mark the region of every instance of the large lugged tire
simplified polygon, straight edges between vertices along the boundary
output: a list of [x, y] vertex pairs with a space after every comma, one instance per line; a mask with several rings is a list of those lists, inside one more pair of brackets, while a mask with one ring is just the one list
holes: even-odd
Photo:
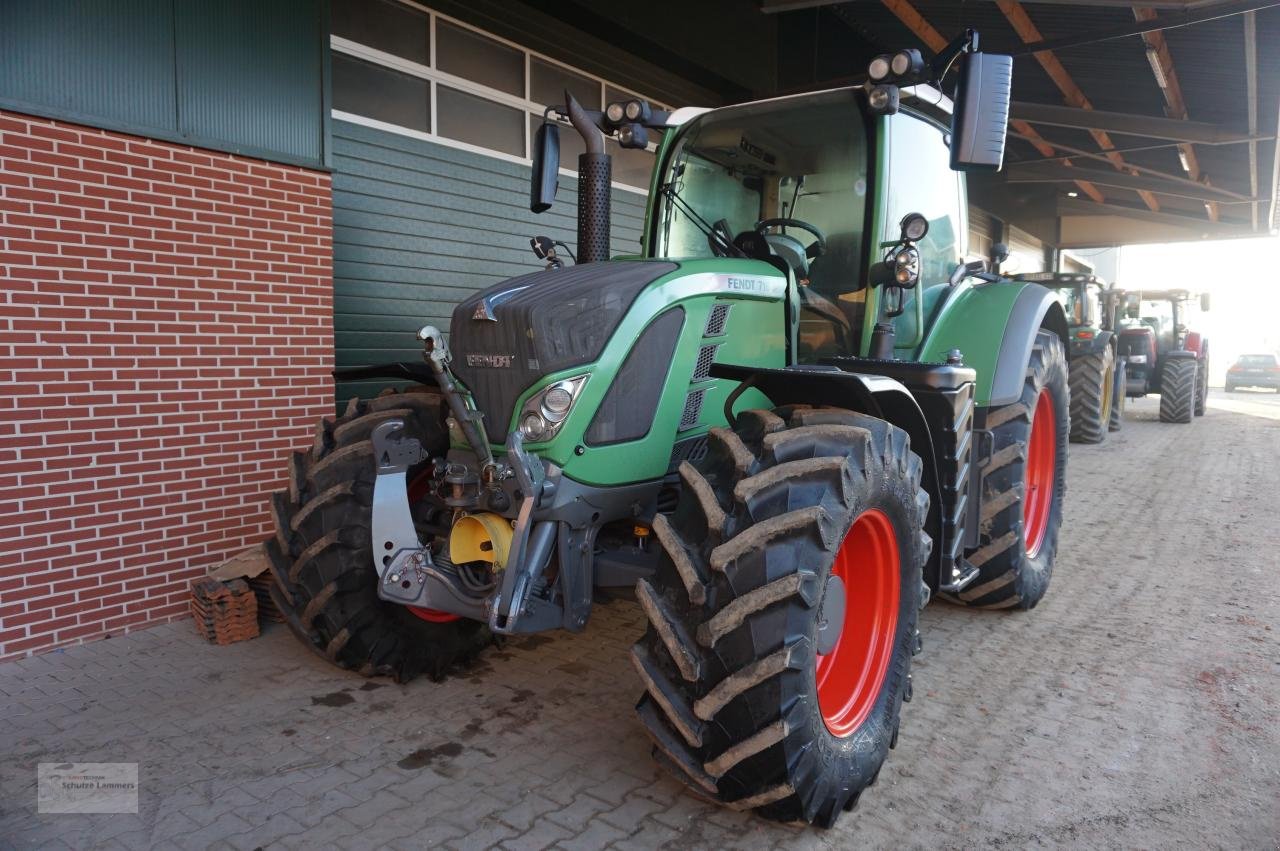
[[1060, 338], [1051, 332], [1040, 331], [1033, 347], [1020, 400], [988, 412], [986, 425], [993, 433], [993, 452], [982, 469], [981, 544], [967, 555], [969, 562], [979, 569], [979, 576], [958, 595], [945, 595], [950, 601], [979, 608], [1033, 608], [1047, 591], [1055, 558], [1064, 497], [1069, 424], [1067, 367]]
[[342, 418], [320, 422], [310, 451], [292, 453], [289, 463], [289, 488], [272, 496], [275, 535], [264, 543], [274, 579], [272, 596], [294, 634], [334, 664], [368, 676], [387, 675], [404, 682], [424, 672], [435, 680], [469, 661], [492, 640], [483, 624], [423, 610], [421, 614], [377, 597], [370, 528], [375, 470], [371, 434], [375, 426], [389, 419], [403, 419], [407, 436], [418, 438], [429, 452], [442, 455], [447, 446], [442, 398], [433, 393], [411, 392], [385, 395], [368, 401], [352, 400]]
[[637, 584], [637, 595], [649, 619], [649, 629], [631, 653], [646, 690], [636, 709], [655, 746], [655, 757], [699, 794], [737, 809], [755, 809], [766, 818], [831, 825], [876, 778], [889, 749], [896, 744], [901, 704], [911, 698], [910, 662], [919, 645], [917, 619], [923, 596], [922, 566], [931, 544], [923, 529], [930, 500], [920, 486], [922, 465], [904, 432], [879, 419], [839, 409], [799, 408], [742, 413], [734, 430], [712, 429], [708, 456], [696, 466], [682, 464], [683, 492], [674, 515], [656, 517], [654, 531], [665, 552], [654, 580]]
[[1114, 385], [1114, 353], [1109, 344], [1100, 352], [1078, 357], [1070, 362], [1069, 371], [1070, 405], [1070, 438], [1074, 443], [1101, 444], [1108, 434], [1113, 406]]
[[1114, 393], [1108, 427], [1110, 432], [1115, 432], [1121, 430], [1123, 423], [1123, 416], [1126, 405], [1127, 395], [1126, 391], [1127, 377], [1127, 368], [1125, 360], [1121, 359], [1116, 364], [1116, 376]]
[[1183, 358], [1168, 358], [1163, 365], [1161, 374], [1160, 389], [1161, 393], [1159, 415], [1160, 422], [1170, 423], [1190, 423], [1193, 419], [1197, 382], [1197, 361], [1189, 357]]
[[1207, 410], [1208, 382], [1208, 357], [1206, 353], [1198, 362], [1197, 369], [1197, 387], [1193, 412], [1195, 416], [1203, 416]]

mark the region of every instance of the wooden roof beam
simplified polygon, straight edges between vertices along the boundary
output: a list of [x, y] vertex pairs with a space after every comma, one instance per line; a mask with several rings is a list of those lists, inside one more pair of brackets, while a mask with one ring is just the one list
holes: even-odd
[[[944, 49], [948, 42], [907, 0], [882, 0], [883, 4], [935, 54]], [[1030, 124], [1023, 121], [1011, 120], [1010, 125], [1033, 145], [1042, 156], [1052, 156], [1055, 151]], [[1077, 188], [1095, 201], [1100, 203], [1106, 199], [1099, 189], [1086, 181], [1076, 181]]]
[[[1091, 103], [1052, 51], [1041, 51], [1034, 54], [1036, 59], [1062, 93], [1067, 105], [1082, 109], [1094, 109]], [[1017, 34], [1026, 43], [1041, 42], [1045, 39], [1018, 0], [996, 0], [997, 5]], [[1088, 131], [1116, 169], [1123, 170], [1127, 167], [1123, 156], [1115, 151], [1115, 146], [1105, 131], [1093, 129]], [[1139, 189], [1138, 194], [1151, 211], [1159, 211], [1159, 203], [1153, 193]]]
[[[1189, 119], [1189, 115], [1170, 51], [1163, 32], [1157, 30], [1145, 33], [1142, 37], [1146, 45], [1148, 61], [1166, 102], [1169, 117], [1184, 121]], [[1191, 180], [1208, 182], [1203, 176], [1194, 147], [1190, 142], [1178, 146], [1180, 162]], [[1157, 17], [1156, 10], [1148, 6], [1133, 8], [1133, 14], [1138, 21], [1150, 21]], [[1217, 203], [1207, 201], [1205, 207], [1210, 221], [1218, 221], [1219, 211]]]

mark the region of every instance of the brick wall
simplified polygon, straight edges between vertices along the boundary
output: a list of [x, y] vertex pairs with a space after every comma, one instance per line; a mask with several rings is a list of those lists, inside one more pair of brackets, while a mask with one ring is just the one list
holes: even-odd
[[0, 111], [0, 660], [121, 632], [184, 615], [189, 579], [268, 534], [266, 495], [280, 484], [287, 450], [307, 442], [317, 418], [332, 411], [331, 197], [329, 175]]

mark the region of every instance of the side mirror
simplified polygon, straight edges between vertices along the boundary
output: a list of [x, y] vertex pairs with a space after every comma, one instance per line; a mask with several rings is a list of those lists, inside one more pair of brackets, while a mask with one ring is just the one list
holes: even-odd
[[1210, 309], [1210, 294], [1206, 292], [1201, 294], [1200, 299], [1200, 310], [1207, 313]]
[[964, 56], [955, 93], [951, 129], [951, 169], [959, 171], [998, 171], [1002, 166], [1011, 96], [1012, 56], [972, 52]]
[[558, 187], [558, 173], [560, 161], [559, 127], [550, 121], [542, 123], [535, 134], [532, 155], [533, 165], [530, 194], [530, 210], [535, 213], [543, 213], [552, 206]]
[[991, 272], [999, 274], [1001, 270], [1001, 266], [1007, 261], [1010, 255], [1010, 248], [1006, 243], [1000, 242], [995, 242], [991, 248]]

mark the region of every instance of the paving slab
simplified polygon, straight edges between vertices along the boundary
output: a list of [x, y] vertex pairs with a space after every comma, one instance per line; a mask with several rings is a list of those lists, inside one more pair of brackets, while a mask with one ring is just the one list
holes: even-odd
[[[1131, 404], [1124, 429], [1102, 446], [1071, 446], [1066, 516], [1057, 568], [1047, 598], [1031, 613], [977, 612], [934, 603], [921, 616], [926, 652], [915, 663], [915, 698], [903, 714], [900, 744], [856, 810], [828, 831], [781, 825], [705, 805], [653, 765], [632, 708], [639, 692], [626, 652], [644, 628], [638, 607], [621, 601], [599, 607], [584, 634], [527, 637], [490, 650], [475, 670], [442, 683], [371, 681], [331, 668], [273, 623], [255, 640], [218, 648], [201, 642], [187, 622], [0, 665], [0, 847], [448, 847], [785, 848], [1277, 847], [1280, 833], [1280, 399], [1259, 394], [1213, 394], [1208, 414], [1189, 426], [1159, 424], [1155, 399]], [[141, 790], [137, 815], [40, 815], [35, 812], [36, 764], [69, 761], [138, 762]]]

